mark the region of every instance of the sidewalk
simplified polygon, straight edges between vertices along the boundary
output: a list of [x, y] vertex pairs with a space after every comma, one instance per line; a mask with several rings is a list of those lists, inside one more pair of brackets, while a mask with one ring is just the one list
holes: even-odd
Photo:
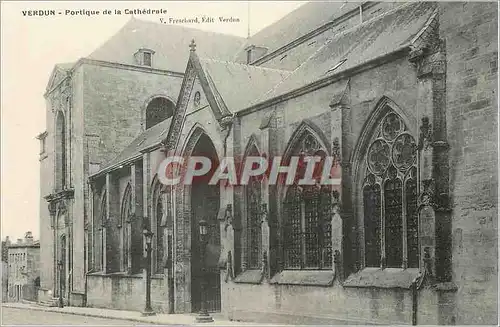
[[[62, 308], [54, 307], [46, 307], [34, 304], [14, 303], [2, 303], [2, 307], [50, 312], [77, 315], [100, 318], [104, 318], [122, 320], [126, 320], [144, 324], [167, 325], [199, 325], [206, 326], [210, 325], [223, 326], [270, 326], [270, 324], [260, 324], [248, 322], [241, 322], [222, 320], [222, 316], [219, 314], [213, 314], [214, 322], [210, 323], [196, 323], [196, 314], [158, 314], [155, 316], [143, 317], [140, 312], [133, 311], [117, 310], [82, 307], [66, 307]], [[273, 326], [287, 326], [283, 325], [273, 324]]]

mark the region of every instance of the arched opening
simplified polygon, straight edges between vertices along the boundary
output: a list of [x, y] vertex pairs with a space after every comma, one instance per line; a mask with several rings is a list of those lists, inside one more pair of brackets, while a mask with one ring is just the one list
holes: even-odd
[[164, 216], [166, 215], [168, 209], [166, 205], [162, 191], [163, 184], [158, 179], [155, 175], [152, 186], [152, 220], [151, 224], [154, 234], [153, 261], [153, 269], [156, 274], [163, 274], [166, 260], [165, 255], [165, 227], [166, 220]]
[[104, 225], [106, 221], [107, 217], [107, 210], [106, 201], [107, 193], [103, 187], [100, 194], [99, 201], [97, 204], [96, 209], [94, 215], [94, 236], [93, 240], [94, 244], [93, 248], [94, 262], [94, 271], [104, 271], [104, 253], [105, 249], [104, 238]]
[[[332, 187], [320, 184], [323, 168], [327, 154], [325, 146], [317, 136], [310, 130], [306, 128], [296, 137], [290, 147], [286, 161], [293, 156], [299, 157], [297, 173], [293, 184], [288, 187], [284, 195], [282, 217], [281, 222], [283, 239], [282, 254], [283, 268], [289, 270], [314, 269], [332, 269], [332, 232], [330, 208], [331, 210]], [[312, 172], [312, 182], [302, 185], [298, 182], [305, 177], [308, 163], [304, 161], [306, 157], [317, 157], [317, 161]]]
[[56, 169], [55, 174], [56, 180], [55, 182], [56, 190], [62, 190], [66, 183], [66, 155], [65, 151], [66, 145], [65, 120], [64, 115], [60, 110], [56, 117], [56, 131], [55, 136], [56, 138], [55, 143]]
[[164, 97], [154, 97], [148, 104], [146, 108], [146, 130], [158, 124], [168, 118], [172, 116], [174, 111], [175, 106], [173, 102], [168, 99]]
[[[244, 233], [246, 233], [246, 258], [245, 263], [246, 269], [260, 269], [262, 261], [261, 257], [262, 247], [261, 213], [262, 201], [262, 191], [261, 176], [251, 176], [245, 188], [245, 199], [246, 209], [245, 211], [246, 217]], [[253, 156], [258, 157], [260, 154], [255, 144], [252, 144], [248, 152], [247, 156]]]
[[208, 243], [205, 254], [206, 278], [206, 296], [207, 310], [212, 311], [220, 311], [221, 307], [220, 273], [218, 266], [218, 261], [220, 253], [220, 227], [217, 217], [219, 209], [220, 194], [219, 185], [209, 185], [208, 183], [215, 169], [218, 165], [218, 157], [214, 145], [210, 139], [206, 134], [202, 134], [199, 138], [190, 156], [203, 156], [209, 158], [212, 162], [212, 170], [206, 176], [194, 179], [191, 188], [191, 287], [191, 293], [192, 311], [195, 312], [199, 311], [201, 307], [201, 293], [203, 277], [200, 245], [199, 222], [203, 219], [208, 223]]
[[120, 261], [121, 271], [128, 272], [129, 264], [130, 242], [130, 221], [132, 217], [132, 193], [130, 184], [128, 184], [124, 193], [122, 202], [120, 227], [120, 251], [121, 259]]
[[362, 159], [357, 182], [359, 201], [362, 208], [359, 213], [362, 217], [362, 224], [364, 239], [364, 267], [413, 268], [419, 268], [419, 235], [417, 205], [417, 149], [415, 140], [403, 119], [390, 106], [386, 106], [371, 128], [371, 134], [364, 146], [366, 150]]

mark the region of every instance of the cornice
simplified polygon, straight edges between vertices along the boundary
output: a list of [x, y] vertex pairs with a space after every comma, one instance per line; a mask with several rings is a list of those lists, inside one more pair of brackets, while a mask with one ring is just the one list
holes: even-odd
[[74, 189], [64, 189], [66, 190], [62, 190], [55, 193], [50, 194], [44, 197], [48, 202], [52, 202], [57, 201], [62, 199], [73, 198], [74, 194]]

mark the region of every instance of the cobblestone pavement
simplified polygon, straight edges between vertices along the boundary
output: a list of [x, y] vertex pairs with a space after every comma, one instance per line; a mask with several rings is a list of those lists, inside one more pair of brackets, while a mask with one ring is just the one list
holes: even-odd
[[3, 307], [1, 314], [1, 326], [24, 325], [82, 325], [105, 326], [109, 325], [130, 326], [140, 325], [130, 321], [113, 319], [99, 318], [59, 313], [20, 309]]

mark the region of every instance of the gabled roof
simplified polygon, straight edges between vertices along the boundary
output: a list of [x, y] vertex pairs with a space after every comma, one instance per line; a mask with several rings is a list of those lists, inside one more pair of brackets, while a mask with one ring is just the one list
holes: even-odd
[[172, 118], [171, 117], [148, 129], [135, 138], [126, 148], [115, 157], [101, 167], [98, 172], [92, 175], [97, 175], [101, 174], [106, 171], [111, 170], [132, 158], [139, 156], [143, 150], [153, 147], [160, 144], [161, 140], [165, 137], [168, 132]]
[[46, 87], [46, 92], [50, 91], [53, 87], [57, 85], [62, 79], [66, 77], [66, 72], [67, 72], [73, 67], [75, 63], [60, 63], [55, 65], [53, 69], [50, 77]]
[[[363, 3], [361, 2], [353, 2], [311, 1], [301, 6], [281, 19], [258, 32], [249, 38], [247, 45], [253, 45], [268, 48], [268, 54], [320, 27], [354, 9]], [[236, 61], [241, 62], [245, 62], [246, 56], [244, 49], [236, 55]]]
[[234, 55], [245, 43], [245, 38], [218, 33], [204, 31], [192, 28], [163, 24], [132, 18], [127, 24], [99, 48], [90, 54], [87, 58], [92, 59], [133, 65], [137, 65], [133, 55], [141, 48], [151, 49], [155, 51], [153, 59], [153, 68], [156, 68], [178, 72], [184, 72], [188, 58], [185, 51], [192, 39], [196, 40], [199, 52], [205, 56], [229, 61]]
[[321, 47], [305, 62], [300, 66], [287, 78], [259, 100], [264, 101], [296, 89], [333, 74], [337, 74], [368, 62], [378, 57], [392, 53], [406, 46], [410, 46], [415, 36], [425, 27], [427, 22], [435, 13], [435, 2], [420, 2], [406, 4], [361, 24], [335, 36]]
[[210, 88], [212, 93], [218, 93], [229, 111], [236, 112], [251, 105], [264, 94], [274, 86], [280, 82], [290, 74], [290, 71], [285, 71], [260, 67], [205, 58], [199, 58], [201, 66], [208, 78]]

